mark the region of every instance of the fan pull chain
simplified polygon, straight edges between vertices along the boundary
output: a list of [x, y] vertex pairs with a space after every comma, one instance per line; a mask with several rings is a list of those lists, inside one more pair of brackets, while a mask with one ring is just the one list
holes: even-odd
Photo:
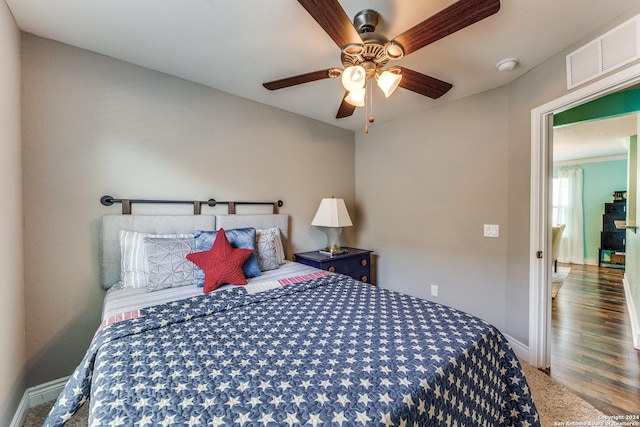
[[[368, 114], [369, 104], [368, 100], [369, 96], [368, 91], [368, 86], [365, 82], [365, 118]], [[365, 134], [368, 134], [368, 124], [366, 121], [365, 124], [364, 130]]]
[[[366, 85], [369, 87], [365, 87], [365, 100], [366, 116], [368, 116], [368, 121], [365, 125], [365, 134], [368, 134], [369, 123], [373, 123], [375, 119], [373, 115], [373, 98], [372, 85]], [[368, 102], [366, 101], [368, 97]]]

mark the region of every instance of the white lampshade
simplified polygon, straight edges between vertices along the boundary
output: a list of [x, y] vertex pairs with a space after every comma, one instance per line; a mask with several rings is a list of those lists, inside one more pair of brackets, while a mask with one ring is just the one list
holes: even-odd
[[346, 67], [342, 74], [341, 80], [344, 87], [347, 91], [352, 92], [363, 88], [365, 84], [366, 78], [366, 73], [365, 69], [361, 66], [350, 66]]
[[378, 85], [385, 95], [385, 97], [389, 97], [395, 90], [398, 86], [402, 78], [402, 74], [398, 74], [388, 71], [384, 71], [378, 76], [377, 81]]
[[339, 241], [340, 235], [342, 231], [342, 227], [351, 226], [353, 225], [347, 210], [343, 199], [331, 198], [323, 198], [311, 224], [315, 226], [325, 227], [325, 231], [327, 235], [327, 244], [324, 251], [332, 255], [346, 252], [346, 249], [341, 249]]
[[323, 198], [317, 211], [310, 225], [328, 227], [344, 227], [353, 225], [347, 210], [344, 200], [339, 198]]
[[349, 92], [345, 99], [346, 102], [356, 107], [363, 107], [365, 104], [365, 99], [366, 89], [362, 88], [354, 91]]

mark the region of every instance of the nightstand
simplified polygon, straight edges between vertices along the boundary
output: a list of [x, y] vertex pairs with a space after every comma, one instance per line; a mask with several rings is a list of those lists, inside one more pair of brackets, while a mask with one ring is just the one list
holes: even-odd
[[347, 247], [348, 252], [343, 254], [331, 256], [322, 254], [317, 251], [313, 251], [294, 254], [293, 260], [299, 263], [315, 267], [319, 269], [342, 274], [350, 276], [355, 279], [366, 283], [370, 283], [371, 272], [370, 265], [370, 255], [373, 251]]

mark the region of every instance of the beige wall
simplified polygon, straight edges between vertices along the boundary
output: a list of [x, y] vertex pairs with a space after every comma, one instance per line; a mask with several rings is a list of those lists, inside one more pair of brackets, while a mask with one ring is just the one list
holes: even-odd
[[[501, 236], [505, 236], [507, 220], [508, 160], [508, 128], [503, 125], [508, 119], [508, 93], [506, 89], [498, 89], [479, 96], [469, 97], [423, 113], [372, 128], [368, 135], [358, 134], [356, 148], [357, 206], [361, 208], [358, 239], [360, 246], [376, 250], [377, 257], [377, 283], [384, 287], [431, 299], [430, 285], [439, 286], [439, 297], [434, 300], [480, 315], [502, 329], [505, 325], [504, 318], [495, 307], [505, 307], [507, 246], [505, 237], [488, 239], [482, 237], [483, 224], [500, 224]], [[478, 278], [485, 278], [486, 286], [478, 285]]]
[[529, 299], [530, 229], [531, 141], [531, 110], [567, 93], [566, 85], [565, 57], [573, 48], [558, 54], [508, 86], [509, 100], [508, 118], [505, 124], [508, 128], [509, 135], [508, 152], [508, 222], [505, 236], [508, 245], [507, 258], [507, 284], [506, 307], [500, 310], [507, 325], [505, 332], [525, 344], [529, 344]]
[[[31, 35], [23, 34], [23, 134], [25, 221], [26, 280], [29, 386], [70, 374], [82, 357], [99, 322], [103, 292], [99, 286], [97, 225], [100, 215], [119, 212], [119, 206], [105, 208], [98, 203], [104, 193], [119, 198], [152, 198], [240, 200], [284, 200], [283, 212], [291, 216], [291, 251], [310, 250], [324, 244], [324, 235], [309, 225], [322, 197], [343, 197], [351, 209], [355, 199], [355, 147], [353, 133], [143, 68]], [[146, 210], [134, 206], [134, 213]]]
[[[567, 48], [507, 86], [473, 96], [451, 104], [431, 109], [406, 118], [372, 127], [368, 134], [356, 133], [356, 204], [360, 210], [361, 221], [358, 225], [358, 245], [374, 249], [377, 255], [377, 281], [379, 285], [451, 305], [484, 318], [526, 345], [529, 341], [529, 243], [531, 135], [531, 110], [568, 93], [566, 87], [565, 55], [637, 13], [638, 8], [617, 19], [605, 28], [594, 30], [592, 36]], [[483, 237], [483, 224], [500, 224], [500, 237], [496, 239]], [[439, 297], [430, 296], [430, 284], [439, 285]]]
[[25, 387], [26, 346], [25, 329], [25, 312], [23, 270], [21, 159], [20, 140], [20, 34], [13, 18], [4, 1], [0, 1], [0, 180], [0, 264], [2, 275], [0, 282], [0, 312], [2, 316], [0, 323], [0, 419], [0, 425], [9, 425]]

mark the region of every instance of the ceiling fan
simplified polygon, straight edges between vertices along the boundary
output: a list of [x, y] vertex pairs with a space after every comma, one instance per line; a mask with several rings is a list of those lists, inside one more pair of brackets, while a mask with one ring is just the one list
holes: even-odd
[[375, 78], [378, 85], [388, 97], [398, 86], [436, 100], [452, 88], [452, 84], [401, 66], [391, 66], [385, 69], [389, 62], [397, 60], [434, 42], [498, 12], [500, 8], [500, 0], [459, 0], [451, 5], [390, 40], [382, 34], [374, 32], [380, 15], [372, 9], [364, 9], [354, 16], [353, 25], [337, 0], [297, 0], [334, 41], [341, 50], [341, 62], [344, 68], [335, 67], [289, 77], [264, 83], [266, 89], [275, 90], [324, 79], [341, 77], [345, 92], [335, 118], [344, 118], [352, 115], [356, 107], [365, 105], [366, 81]]

